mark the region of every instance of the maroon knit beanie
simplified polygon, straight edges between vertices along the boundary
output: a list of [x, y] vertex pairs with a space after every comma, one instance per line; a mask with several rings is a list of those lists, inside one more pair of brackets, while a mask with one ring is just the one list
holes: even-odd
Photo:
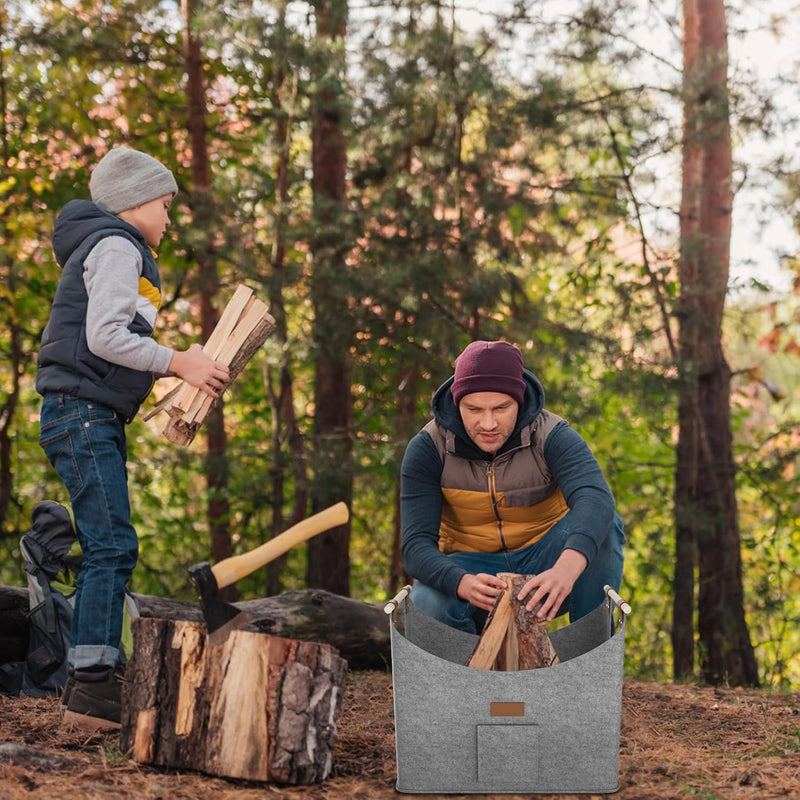
[[456, 406], [465, 395], [477, 392], [495, 392], [508, 394], [521, 405], [524, 397], [525, 387], [521, 351], [515, 346], [505, 341], [474, 341], [467, 346], [455, 362], [455, 374], [451, 389]]

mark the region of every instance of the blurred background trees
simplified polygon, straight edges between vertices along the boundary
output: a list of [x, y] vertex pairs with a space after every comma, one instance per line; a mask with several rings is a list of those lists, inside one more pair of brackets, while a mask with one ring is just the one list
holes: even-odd
[[[793, 221], [800, 193], [794, 152], [777, 133], [791, 129], [798, 96], [787, 72], [779, 86], [763, 84], [736, 53], [742, 35], [789, 35], [792, 16], [754, 16], [753, 3], [730, 8], [726, 23], [731, 65], [718, 85], [731, 132], [730, 191], [734, 209], [730, 268], [716, 272], [713, 338], [696, 328], [692, 341], [708, 344], [726, 373], [714, 406], [729, 413], [730, 445], [710, 448], [706, 468], [723, 472], [733, 495], [725, 513], [739, 540], [713, 537], [700, 560], [693, 495], [676, 484], [685, 428], [687, 305], [697, 299], [682, 270], [714, 266], [681, 235], [681, 182], [687, 178], [683, 112], [687, 98], [682, 8], [624, 2], [510, 3], [482, 11], [436, 0], [267, 2], [10, 0], [0, 10], [0, 101], [3, 113], [0, 199], [0, 582], [23, 585], [18, 542], [39, 499], [68, 500], [37, 444], [39, 399], [33, 385], [38, 344], [58, 277], [49, 242], [54, 218], [67, 199], [88, 196], [88, 172], [109, 148], [123, 143], [152, 153], [173, 168], [181, 189], [158, 260], [166, 291], [157, 338], [176, 347], [203, 340], [238, 283], [247, 283], [269, 304], [279, 326], [189, 449], [160, 439], [157, 419], [130, 425], [130, 483], [142, 554], [132, 587], [138, 592], [192, 598], [186, 567], [251, 548], [313, 511], [343, 498], [352, 504], [351, 523], [237, 584], [242, 598], [310, 585], [381, 601], [406, 580], [398, 555], [397, 476], [406, 442], [425, 421], [432, 392], [451, 372], [453, 358], [473, 338], [503, 338], [517, 343], [546, 388], [548, 404], [586, 437], [606, 470], [629, 534], [623, 592], [634, 608], [627, 649], [627, 673], [645, 679], [698, 676], [710, 680], [800, 686], [800, 502], [797, 486], [800, 301], [796, 243], [777, 241], [771, 226], [742, 265], [737, 218]], [[757, 658], [757, 675], [708, 673], [698, 584], [721, 553], [741, 561], [740, 617]], [[673, 597], [687, 601], [677, 617], [688, 651], [674, 664]], [[674, 593], [676, 548], [687, 556], [681, 593]], [[693, 383], [692, 396], [711, 406], [709, 392]], [[701, 128], [720, 116], [699, 111], [694, 121]], [[696, 527], [688, 538], [675, 537], [686, 518]], [[159, 382], [154, 399], [170, 388]]]

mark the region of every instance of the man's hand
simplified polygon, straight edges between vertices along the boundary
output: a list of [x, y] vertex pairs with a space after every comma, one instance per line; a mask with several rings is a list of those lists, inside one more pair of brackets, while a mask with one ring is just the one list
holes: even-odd
[[185, 351], [175, 351], [169, 366], [170, 371], [211, 397], [217, 397], [226, 386], [230, 377], [230, 372], [228, 366], [215, 361], [207, 355], [199, 344], [195, 343]]
[[477, 574], [465, 574], [458, 585], [457, 594], [460, 599], [464, 600], [481, 609], [491, 611], [497, 597], [506, 587], [506, 583], [494, 575], [481, 573]]
[[541, 602], [541, 606], [537, 612], [537, 620], [550, 620], [554, 619], [563, 603], [569, 595], [576, 581], [588, 564], [587, 558], [576, 550], [565, 549], [552, 568], [536, 575], [523, 586], [518, 595], [518, 599], [523, 600], [530, 594], [530, 598], [526, 605], [526, 610], [532, 612]]

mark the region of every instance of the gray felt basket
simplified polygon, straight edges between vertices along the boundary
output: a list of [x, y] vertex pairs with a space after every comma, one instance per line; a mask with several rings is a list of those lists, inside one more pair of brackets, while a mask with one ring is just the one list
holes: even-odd
[[630, 607], [608, 586], [605, 601], [587, 616], [550, 634], [560, 663], [548, 668], [508, 672], [477, 669], [464, 666], [480, 637], [451, 628], [425, 614], [409, 600], [407, 587], [385, 606], [390, 619], [397, 768], [396, 790], [406, 793], [613, 793], [619, 789], [619, 753], [625, 629]]

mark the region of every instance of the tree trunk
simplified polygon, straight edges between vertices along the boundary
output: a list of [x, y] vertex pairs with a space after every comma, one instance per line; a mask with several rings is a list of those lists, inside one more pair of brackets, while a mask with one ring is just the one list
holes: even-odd
[[[273, 426], [272, 430], [273, 458], [271, 496], [273, 511], [272, 537], [279, 535], [287, 525], [304, 518], [308, 507], [308, 485], [304, 437], [298, 424], [294, 408], [294, 388], [284, 296], [287, 241], [287, 222], [289, 203], [289, 177], [292, 123], [291, 112], [297, 92], [297, 78], [290, 82], [287, 75], [287, 59], [285, 48], [287, 35], [286, 16], [288, 0], [282, 0], [277, 6], [278, 19], [275, 28], [273, 65], [274, 77], [271, 97], [275, 115], [274, 143], [277, 154], [275, 161], [275, 223], [271, 259], [271, 273], [269, 282], [270, 304], [277, 325], [276, 336], [281, 344], [281, 357], [278, 367], [277, 382], [269, 381]], [[266, 568], [266, 596], [274, 596], [282, 590], [281, 574], [286, 558], [285, 554], [269, 563]], [[293, 517], [287, 523], [283, 514], [287, 473], [291, 474], [293, 481]], [[289, 456], [287, 464], [286, 443]]]
[[[192, 182], [191, 198], [194, 227], [204, 238], [193, 254], [197, 262], [202, 334], [203, 341], [207, 341], [217, 324], [219, 316], [214, 304], [220, 289], [216, 257], [212, 241], [215, 217], [212, 199], [207, 137], [205, 84], [201, 46], [193, 32], [194, 19], [193, 0], [182, 0], [185, 26], [183, 44], [187, 77], [188, 127], [192, 156], [191, 166]], [[217, 563], [233, 554], [230, 530], [230, 505], [227, 491], [228, 483], [227, 441], [224, 423], [224, 404], [221, 397], [211, 409], [206, 420], [207, 450], [205, 457], [205, 469], [208, 492], [207, 514], [211, 545], [211, 559]], [[238, 595], [235, 585], [221, 589], [221, 596], [228, 600], [234, 600]]]
[[[385, 670], [391, 659], [388, 621], [381, 604], [367, 603], [320, 590], [302, 590], [238, 603], [252, 618], [245, 629], [298, 640], [327, 643], [336, 648], [352, 670]], [[0, 663], [23, 660], [28, 650], [28, 620], [29, 598], [27, 589], [0, 585]], [[141, 616], [146, 617], [201, 622], [203, 618], [199, 603], [145, 595], [135, 594]]]
[[676, 555], [673, 635], [675, 677], [689, 676], [693, 668], [693, 613], [695, 554], [698, 568], [698, 628], [703, 678], [708, 682], [758, 685], [758, 671], [745, 620], [730, 411], [730, 372], [722, 348], [722, 321], [728, 280], [732, 198], [732, 163], [727, 86], [727, 47], [725, 14], [722, 0], [684, 0], [684, 152], [681, 216], [680, 294], [679, 305], [680, 337], [679, 433], [675, 493]]
[[[347, 0], [315, 0], [317, 57], [316, 62], [316, 87], [312, 101], [313, 178], [314, 229], [312, 247], [314, 262], [311, 293], [314, 310], [315, 381], [314, 480], [312, 490], [312, 511], [316, 512], [340, 501], [352, 504], [353, 463], [351, 373], [351, 349], [354, 337], [350, 306], [350, 268], [346, 262], [347, 245], [345, 211], [346, 143], [343, 130], [342, 79], [345, 69], [342, 43], [346, 32]], [[313, 538], [308, 548], [307, 584], [346, 596], [350, 593], [349, 556], [350, 522]]]

